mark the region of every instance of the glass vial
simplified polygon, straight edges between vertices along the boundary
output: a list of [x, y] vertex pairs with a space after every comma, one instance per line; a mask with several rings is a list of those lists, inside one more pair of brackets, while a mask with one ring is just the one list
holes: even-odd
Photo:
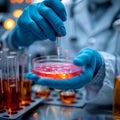
[[114, 90], [113, 105], [113, 114], [116, 119], [120, 119], [120, 48], [119, 44], [120, 38], [120, 19], [119, 19], [114, 22], [114, 26], [116, 33], [116, 40], [115, 38], [116, 42], [115, 40], [116, 44], [116, 48], [115, 46], [116, 50], [115, 52], [116, 61], [116, 65], [115, 66], [116, 70], [116, 74], [114, 84]]
[[66, 104], [70, 104], [74, 102], [76, 97], [76, 95], [74, 91], [72, 90], [68, 90], [66, 91], [61, 91], [60, 94], [60, 98], [61, 102], [65, 103]]

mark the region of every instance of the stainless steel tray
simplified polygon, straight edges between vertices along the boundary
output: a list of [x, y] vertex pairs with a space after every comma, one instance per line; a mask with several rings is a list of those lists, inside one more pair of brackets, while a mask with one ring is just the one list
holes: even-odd
[[[32, 102], [31, 101], [30, 105], [26, 106], [23, 106], [25, 107], [19, 110], [18, 111], [16, 114], [8, 114], [7, 109], [4, 113], [0, 113], [0, 120], [15, 120], [22, 116], [36, 106], [41, 103], [43, 103], [44, 99], [45, 98], [38, 98], [40, 99], [33, 97]], [[21, 107], [22, 107], [22, 106], [21, 105]]]
[[80, 90], [81, 91], [77, 90], [79, 91], [76, 91], [76, 98], [74, 102], [70, 104], [66, 104], [60, 101], [59, 93], [55, 91], [51, 91], [51, 93], [47, 101], [46, 99], [44, 102], [46, 104], [50, 104], [64, 106], [78, 107], [84, 107], [85, 105], [85, 101], [84, 97], [86, 93]]

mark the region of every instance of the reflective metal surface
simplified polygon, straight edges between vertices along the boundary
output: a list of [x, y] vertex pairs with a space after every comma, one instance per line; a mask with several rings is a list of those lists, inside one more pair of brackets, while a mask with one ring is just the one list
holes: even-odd
[[78, 108], [72, 107], [58, 106], [48, 105], [42, 104], [40, 105], [36, 108], [32, 109], [31, 111], [20, 118], [18, 119], [21, 120], [115, 120], [113, 116], [112, 115], [111, 108], [109, 109], [104, 109], [99, 107], [95, 109], [92, 110], [90, 107], [90, 109], [86, 108]]

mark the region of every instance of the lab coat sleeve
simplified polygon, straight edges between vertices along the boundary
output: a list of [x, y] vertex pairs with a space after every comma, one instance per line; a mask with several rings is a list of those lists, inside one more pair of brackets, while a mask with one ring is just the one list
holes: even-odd
[[[42, 41], [36, 39], [34, 43], [28, 46], [24, 46], [27, 48], [28, 48], [28, 53], [32, 54], [33, 57], [36, 57], [36, 55], [54, 55], [52, 54], [56, 55], [56, 49], [57, 51], [55, 42], [51, 42], [50, 40], [46, 40]], [[9, 48], [10, 51], [17, 51], [18, 49], [14, 46], [13, 41], [16, 39], [12, 35], [12, 31], [6, 31], [2, 36], [0, 39], [0, 44], [1, 42], [3, 46], [1, 47], [5, 48]], [[21, 46], [20, 44], [19, 46]]]
[[86, 103], [90, 104], [103, 105], [111, 105], [113, 100], [113, 92], [114, 86], [115, 70], [115, 57], [112, 55], [104, 52], [100, 52], [100, 53], [103, 57], [103, 63], [97, 74], [89, 84], [85, 86], [87, 95], [86, 99]]

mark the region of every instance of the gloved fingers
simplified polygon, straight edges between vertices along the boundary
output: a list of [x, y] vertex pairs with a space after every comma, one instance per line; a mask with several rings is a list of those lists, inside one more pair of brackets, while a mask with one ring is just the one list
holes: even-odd
[[39, 38], [41, 40], [46, 39], [48, 37], [46, 35], [40, 27], [33, 21], [29, 24], [29, 26], [31, 30], [30, 30], [35, 37], [36, 35], [36, 38]]
[[25, 76], [26, 78], [31, 80], [36, 83], [37, 83], [37, 81], [41, 78], [31, 72], [27, 73]]
[[18, 22], [17, 22], [21, 30], [22, 28], [22, 31], [27, 32], [25, 33], [31, 32], [32, 36], [36, 36], [36, 38], [42, 39], [46, 39], [47, 38], [40, 27], [34, 22], [36, 21], [33, 21], [28, 11], [29, 11], [27, 7], [25, 10], [18, 20]]
[[71, 79], [71, 82], [70, 80], [69, 82], [70, 79], [59, 80], [54, 80], [47, 78], [42, 78], [37, 81], [38, 85], [39, 84], [48, 86], [50, 88], [54, 88], [64, 90], [72, 89], [74, 85], [74, 79]]
[[84, 66], [88, 65], [91, 61], [91, 59], [94, 59], [93, 52], [94, 51], [83, 50], [85, 51], [81, 51], [78, 55], [79, 56], [75, 57], [73, 61], [75, 65], [80, 66]]
[[35, 37], [36, 35], [36, 38], [40, 38], [38, 39], [42, 40], [47, 38], [46, 35], [40, 27], [32, 20], [31, 21], [29, 25], [30, 30]]
[[61, 2], [60, 0], [45, 0], [44, 3], [45, 5], [51, 7], [64, 22], [67, 18], [67, 16], [66, 11], [64, 6]]
[[74, 84], [75, 84], [73, 87], [73, 89], [78, 89], [82, 87], [91, 81], [93, 78], [95, 67], [96, 61], [94, 60], [93, 62], [95, 63], [91, 64], [90, 64], [87, 66], [86, 67], [82, 73], [77, 77], [78, 78], [74, 80]]
[[[58, 80], [54, 80], [46, 78], [41, 78], [34, 74], [35, 73], [29, 72], [31, 73], [27, 73], [26, 76], [27, 79], [31, 80], [37, 84], [43, 85], [47, 86], [51, 88], [57, 88], [58, 89], [62, 87], [61, 84], [63, 84], [63, 88], [64, 88], [64, 84], [61, 82], [58, 83]], [[66, 89], [66, 88], [65, 87], [65, 89]]]
[[39, 26], [40, 28], [41, 26], [41, 30], [42, 29], [44, 33], [47, 37], [48, 38], [52, 41], [55, 41], [56, 39], [55, 33], [49, 24], [50, 23], [46, 23], [48, 22], [41, 16], [39, 16], [39, 21], [37, 22]]
[[[20, 46], [26, 46], [26, 47], [33, 43], [35, 39], [35, 37], [30, 30], [24, 29], [19, 26], [16, 27], [18, 27], [16, 31], [16, 32], [18, 39], [17, 39], [13, 41], [13, 45], [17, 47], [16, 48]], [[27, 39], [26, 40], [26, 38], [27, 38]]]
[[77, 54], [84, 52], [88, 52], [95, 51], [93, 49], [89, 48], [84, 48]]
[[[100, 67], [102, 63], [102, 58], [98, 51], [88, 48], [85, 48], [81, 50], [80, 53], [84, 52], [87, 53], [91, 56], [92, 56], [92, 59], [96, 59], [96, 65], [97, 63], [96, 68], [97, 71]], [[90, 64], [92, 64], [91, 62]]]
[[66, 30], [64, 25], [62, 21], [59, 17], [51, 8], [46, 6], [43, 4], [39, 4], [38, 6], [38, 10], [41, 15], [42, 16], [43, 16], [52, 27], [54, 29], [55, 33], [57, 33], [61, 36], [65, 36], [66, 34]]
[[68, 79], [60, 80], [56, 80], [45, 78], [40, 78], [36, 75], [31, 72], [26, 74], [26, 78], [31, 80], [36, 83], [41, 85], [45, 85], [51, 88], [61, 89], [66, 90], [72, 88], [75, 82], [74, 83], [74, 79]]
[[[32, 11], [30, 11], [31, 18], [34, 20], [37, 25], [37, 27], [38, 25], [41, 30], [42, 28], [42, 30], [45, 35], [46, 36], [48, 36], [46, 37], [53, 41], [56, 40], [55, 32], [54, 31], [52, 27], [47, 21], [47, 20], [42, 17], [36, 8], [35, 5], [32, 5], [28, 8], [31, 10], [32, 8]], [[41, 34], [37, 34], [37, 36], [41, 36]]]

